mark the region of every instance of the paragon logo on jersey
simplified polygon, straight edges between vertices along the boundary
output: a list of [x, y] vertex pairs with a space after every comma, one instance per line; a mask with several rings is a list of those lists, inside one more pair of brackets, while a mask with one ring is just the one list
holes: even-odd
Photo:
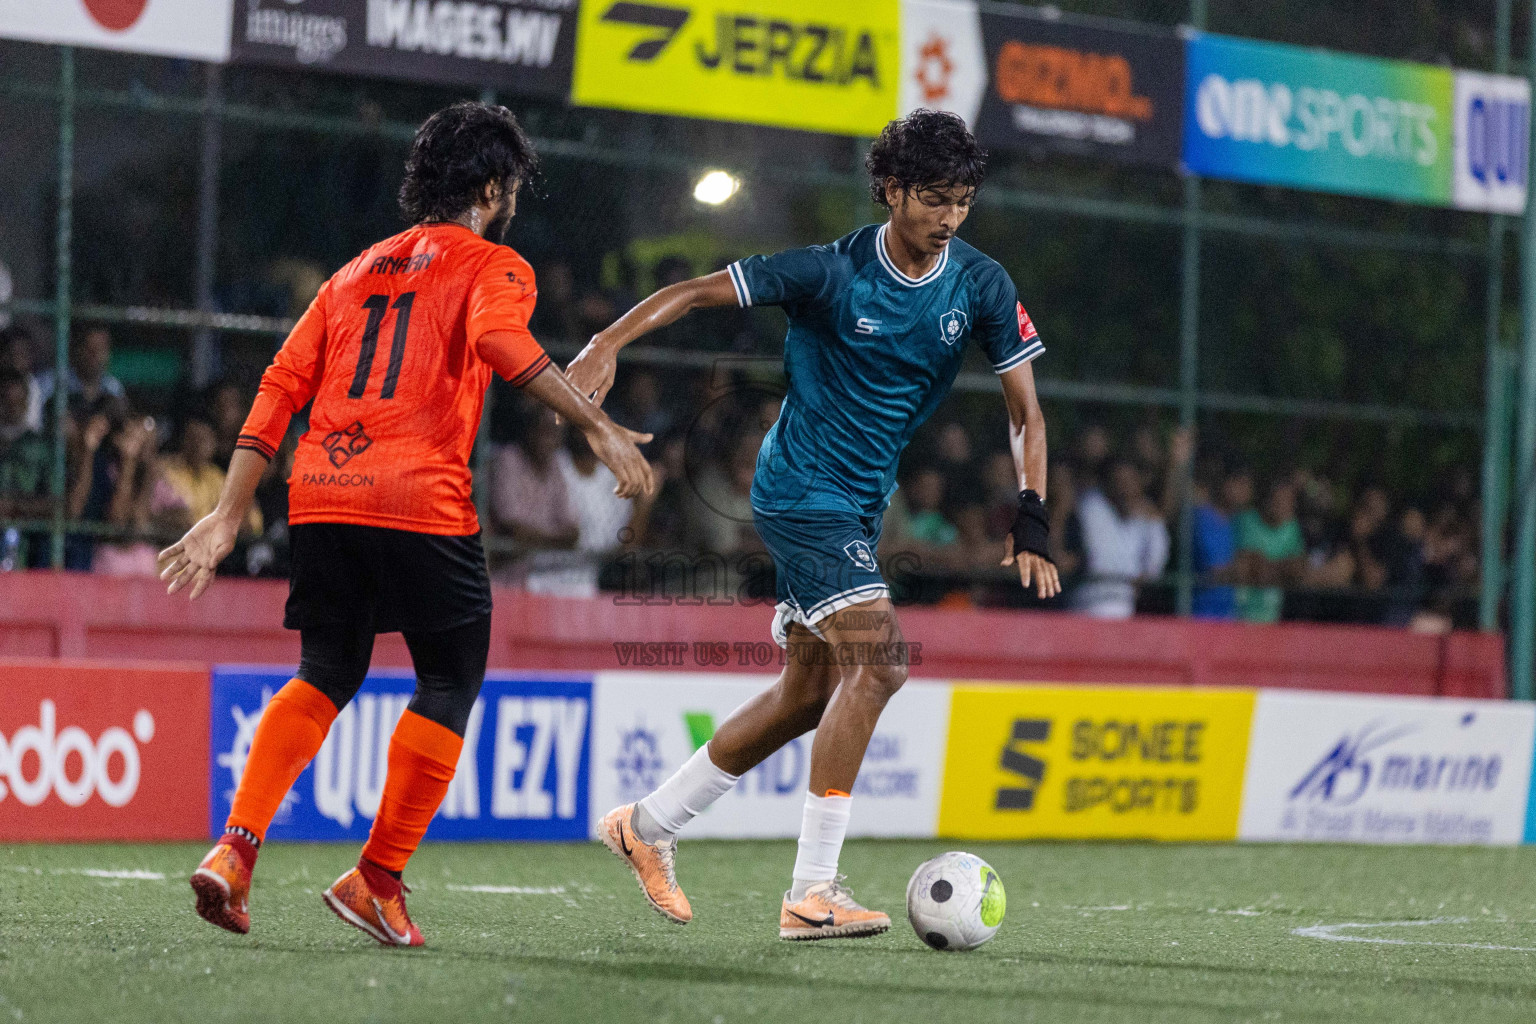
[[[774, 677], [670, 673], [612, 672], [597, 674], [592, 809], [592, 825], [613, 806], [643, 798], [710, 740], [717, 726], [739, 705], [772, 684]], [[932, 836], [937, 813], [943, 756], [944, 724], [948, 714], [948, 687], [940, 683], [909, 682], [887, 706], [868, 748], [853, 791], [855, 797], [850, 835]], [[801, 825], [814, 732], [791, 741], [743, 777], [734, 788], [688, 827], [687, 835], [728, 838], [797, 836]]]
[[1193, 171], [1214, 176], [1432, 203], [1451, 202], [1453, 72], [1443, 68], [1201, 34], [1188, 40], [1183, 160]]
[[895, 114], [897, 8], [880, 0], [851, 0], [833, 7], [813, 0], [694, 0], [684, 3], [601, 2], [582, 4], [573, 96], [579, 104], [854, 134], [874, 134]]
[[207, 674], [185, 669], [121, 669], [0, 661], [8, 698], [0, 709], [0, 841], [99, 839], [167, 840], [201, 837], [206, 813], [206, 786], [200, 773], [207, 760]]
[[0, 3], [0, 38], [92, 47], [208, 61], [222, 61], [228, 58], [232, 0], [14, 0]]
[[1455, 78], [1455, 161], [1453, 199], [1457, 208], [1523, 214], [1529, 179], [1530, 87], [1527, 79], [1457, 71]]
[[[467, 724], [463, 752], [447, 795], [428, 836], [450, 840], [584, 838], [587, 833], [592, 698], [590, 681], [526, 680], [495, 673], [488, 676]], [[359, 838], [366, 836], [381, 799], [386, 776], [389, 739], [414, 690], [414, 676], [401, 672], [371, 673], [357, 697], [338, 716], [319, 753], [283, 801], [272, 827], [273, 836], [297, 839]], [[290, 676], [288, 672], [222, 667], [214, 671], [214, 764], [210, 828], [221, 830], [264, 706]]]
[[1252, 693], [1186, 690], [957, 686], [953, 692], [940, 835], [962, 838], [1083, 837], [1105, 838], [1230, 839], [1236, 834], [1241, 782], [1253, 701]]
[[265, 64], [321, 66], [344, 72], [456, 84], [468, 84], [564, 98], [569, 91], [577, 0], [266, 0], [244, 0], [243, 12], [235, 19], [232, 60]]
[[1249, 756], [1240, 831], [1242, 839], [1399, 843], [1518, 843], [1523, 835], [1536, 708], [1502, 702], [1351, 696], [1264, 691], [1259, 695]]

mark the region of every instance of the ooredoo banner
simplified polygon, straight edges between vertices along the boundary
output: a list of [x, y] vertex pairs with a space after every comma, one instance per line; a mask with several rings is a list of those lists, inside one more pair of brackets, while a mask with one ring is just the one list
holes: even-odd
[[958, 838], [999, 839], [1043, 837], [1184, 840], [1229, 840], [1236, 837], [1243, 774], [1254, 701], [1253, 692], [1131, 687], [1024, 687], [958, 684], [953, 688], [939, 835]]
[[1252, 840], [1422, 844], [1515, 844], [1524, 834], [1536, 709], [1527, 703], [1262, 691], [1258, 696], [1247, 767], [1239, 839]]
[[[772, 684], [775, 677], [678, 673], [607, 672], [596, 675], [592, 824], [615, 805], [640, 799], [666, 779], [712, 737], [717, 726], [737, 707]], [[913, 680], [898, 692], [881, 716], [855, 784], [850, 835], [928, 837], [936, 833], [949, 703], [948, 684]], [[754, 838], [793, 837], [799, 835], [808, 780], [813, 731], [795, 739], [745, 775], [732, 790], [687, 827], [685, 835], [697, 837]]]
[[233, 0], [0, 0], [0, 37], [46, 43], [74, 45], [218, 62], [228, 59]]
[[[590, 679], [537, 678], [490, 672], [469, 718], [462, 756], [444, 802], [432, 824], [429, 836], [444, 840], [539, 840], [582, 839], [588, 835], [589, 770], [591, 761], [592, 687]], [[415, 688], [411, 671], [390, 670], [370, 673], [357, 697], [338, 715], [318, 755], [284, 798], [269, 833], [272, 838], [310, 840], [365, 839], [377, 812], [386, 777], [388, 741]], [[258, 723], [270, 697], [288, 681], [292, 672], [263, 668], [220, 667], [213, 672], [211, 812], [202, 828], [221, 832]]]
[[21, 660], [0, 662], [5, 699], [0, 702], [0, 841], [115, 840], [185, 840], [206, 835], [208, 796], [208, 671], [181, 665], [127, 667]]
[[573, 95], [577, 104], [856, 135], [876, 135], [895, 114], [898, 70], [898, 4], [893, 0], [675, 0], [664, 3], [585, 0], [581, 6]]
[[570, 93], [578, 0], [481, 0], [477, 2], [435, 2], [431, 0], [243, 0], [234, 17], [231, 50], [232, 61], [490, 88], [519, 94], [566, 98]]
[[967, 119], [984, 145], [999, 150], [1049, 152], [1175, 167], [1180, 159], [1184, 77], [1184, 42], [1175, 32], [1125, 23], [1123, 28], [1100, 20], [1072, 19], [1044, 9], [980, 6], [972, 0], [906, 0], [903, 6], [902, 113], [925, 106], [952, 110]]

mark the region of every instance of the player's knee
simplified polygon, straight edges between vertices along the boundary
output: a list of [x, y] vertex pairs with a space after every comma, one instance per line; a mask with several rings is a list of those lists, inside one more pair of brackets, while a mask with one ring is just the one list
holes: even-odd
[[856, 696], [882, 705], [898, 692], [907, 680], [907, 666], [904, 660], [889, 659], [856, 666], [850, 678], [844, 679], [844, 685], [849, 687]]

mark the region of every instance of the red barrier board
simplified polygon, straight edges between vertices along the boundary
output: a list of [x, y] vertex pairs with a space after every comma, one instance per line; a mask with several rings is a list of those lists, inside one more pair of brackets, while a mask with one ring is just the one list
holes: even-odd
[[203, 838], [208, 830], [210, 685], [208, 671], [184, 664], [123, 666], [24, 659], [0, 660], [0, 841], [103, 840], [182, 840]]

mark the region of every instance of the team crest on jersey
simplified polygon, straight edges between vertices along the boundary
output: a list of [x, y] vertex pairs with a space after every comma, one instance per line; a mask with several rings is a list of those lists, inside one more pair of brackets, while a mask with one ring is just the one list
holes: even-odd
[[354, 457], [367, 450], [373, 443], [372, 439], [367, 435], [361, 422], [357, 421], [345, 429], [334, 431], [327, 435], [322, 442], [322, 446], [327, 452], [331, 463], [339, 470]]
[[861, 568], [871, 572], [878, 571], [878, 566], [875, 556], [868, 543], [863, 540], [855, 540], [844, 546], [845, 552], [852, 561]]
[[946, 344], [953, 345], [963, 337], [968, 325], [968, 318], [965, 312], [959, 309], [952, 309], [940, 317], [941, 335]]

